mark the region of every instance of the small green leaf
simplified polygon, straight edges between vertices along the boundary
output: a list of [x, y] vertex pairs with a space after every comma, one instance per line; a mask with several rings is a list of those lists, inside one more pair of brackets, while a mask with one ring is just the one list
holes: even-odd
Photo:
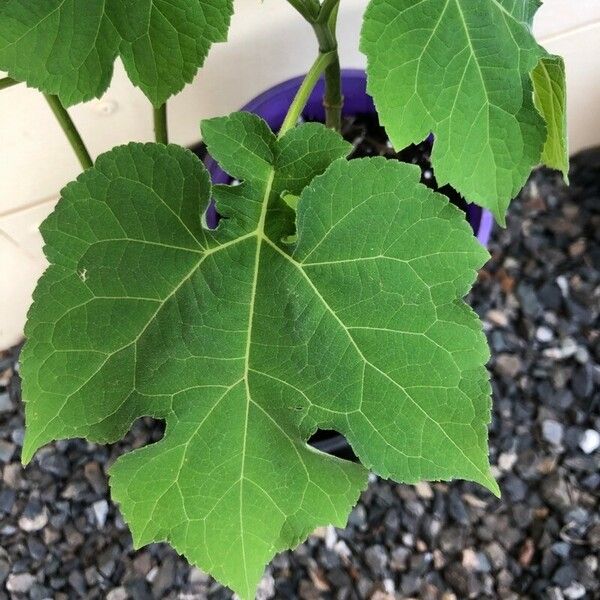
[[565, 182], [568, 183], [569, 160], [567, 133], [566, 110], [566, 83], [564, 61], [560, 56], [549, 56], [541, 59], [532, 74], [532, 78], [534, 89], [534, 101], [536, 107], [546, 122], [547, 130], [547, 136], [542, 155], [542, 162], [549, 167], [556, 169], [562, 172]]
[[114, 60], [120, 56], [132, 82], [142, 90], [155, 106], [159, 106], [190, 82], [204, 61], [212, 43], [225, 40], [232, 11], [232, 0], [86, 0], [0, 0], [0, 69], [8, 72], [11, 76], [47, 93], [58, 95], [63, 103], [67, 106], [101, 96], [111, 81]]
[[364, 19], [361, 47], [368, 60], [368, 88], [375, 100], [381, 120], [396, 148], [401, 148], [425, 139], [432, 131], [436, 137], [432, 159], [439, 184], [450, 183], [468, 200], [490, 209], [500, 223], [504, 223], [507, 206], [524, 184], [533, 167], [539, 163], [546, 134], [543, 120], [534, 105], [530, 74], [546, 54], [531, 35], [531, 22], [539, 4], [538, 0], [405, 0], [371, 0]]
[[298, 205], [299, 197], [291, 194], [284, 193], [282, 197], [284, 201], [292, 210], [297, 211]]
[[[488, 254], [474, 238], [461, 212], [419, 183], [418, 168], [382, 159], [344, 160], [351, 146], [321, 125], [302, 125], [278, 140], [259, 118], [241, 112], [202, 125], [210, 152], [241, 184], [211, 188], [206, 170], [190, 152], [174, 146], [132, 144], [112, 150], [65, 190], [55, 211], [41, 227], [51, 265], [38, 284], [26, 331], [28, 339], [22, 357], [27, 427], [22, 459], [29, 461], [38, 447], [56, 438], [85, 437], [98, 443], [119, 440], [136, 418], [147, 414], [167, 421], [163, 440], [119, 458], [111, 470], [111, 490], [132, 530], [136, 546], [165, 539], [189, 559], [246, 598], [252, 599], [265, 564], [279, 551], [297, 545], [319, 524], [343, 525], [367, 480], [365, 467], [319, 453], [305, 443], [318, 427], [344, 433], [365, 466], [400, 481], [465, 477], [498, 491], [489, 469], [486, 442], [490, 408], [486, 342], [477, 317], [461, 300]], [[212, 195], [224, 217], [215, 232], [201, 228], [201, 214]], [[285, 191], [300, 195], [297, 218], [280, 196]], [[296, 231], [299, 238], [292, 247], [280, 241]]]

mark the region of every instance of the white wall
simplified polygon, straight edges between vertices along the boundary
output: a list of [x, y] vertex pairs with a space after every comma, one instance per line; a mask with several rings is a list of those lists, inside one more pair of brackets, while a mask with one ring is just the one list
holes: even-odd
[[[45, 267], [38, 227], [55, 203], [61, 187], [79, 174], [79, 166], [40, 93], [17, 85], [0, 93], [0, 349], [19, 341], [35, 282]], [[316, 50], [312, 32], [283, 0], [237, 0], [228, 43], [214, 46], [205, 65], [192, 85], [169, 103], [171, 139], [186, 146], [199, 141], [199, 123], [201, 119], [230, 112], [239, 108], [262, 91], [290, 77], [304, 73], [312, 61]], [[569, 98], [569, 137], [572, 151], [600, 143], [600, 0], [546, 0], [536, 19], [535, 30], [538, 39], [552, 52], [563, 55], [566, 61]], [[148, 103], [140, 92], [129, 84], [121, 65], [117, 63], [113, 84], [103, 98], [69, 109], [94, 157], [116, 145], [134, 140], [147, 141], [152, 139], [152, 116]], [[343, 0], [340, 21], [341, 56], [344, 67], [364, 67], [364, 57], [357, 51], [361, 17], [368, 0]]]

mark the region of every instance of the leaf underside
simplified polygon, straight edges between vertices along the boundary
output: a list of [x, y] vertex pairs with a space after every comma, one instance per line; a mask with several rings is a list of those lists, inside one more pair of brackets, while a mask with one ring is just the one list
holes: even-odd
[[542, 155], [542, 162], [547, 166], [562, 172], [564, 180], [568, 183], [569, 159], [567, 136], [566, 107], [566, 89], [565, 68], [563, 59], [558, 56], [542, 57], [532, 74], [532, 78], [534, 89], [534, 101], [537, 108], [547, 123], [547, 136]]
[[115, 59], [120, 55], [131, 81], [142, 90], [155, 106], [160, 106], [172, 95], [178, 92], [191, 81], [204, 61], [212, 43], [225, 40], [232, 12], [232, 0], [94, 0], [0, 0], [0, 70], [8, 71], [9, 75], [47, 93], [58, 95], [65, 107], [101, 96], [110, 83]]
[[[545, 118], [555, 133], [551, 137], [563, 140], [565, 132], [557, 127], [552, 115], [545, 111], [540, 115], [534, 104], [531, 76], [540, 61], [549, 56], [533, 39], [531, 25], [539, 0], [372, 0], [365, 15], [361, 38], [361, 48], [368, 58], [368, 89], [374, 98], [380, 118], [395, 147], [403, 148], [411, 143], [418, 143], [433, 132], [436, 137], [432, 160], [438, 182], [442, 185], [449, 183], [469, 201], [490, 209], [503, 225], [509, 201], [519, 192], [534, 166], [548, 159], [548, 152], [541, 152], [547, 138]], [[555, 88], [564, 86], [564, 73], [556, 73]], [[543, 99], [542, 105], [548, 106], [550, 100]]]
[[[206, 171], [196, 157], [180, 147], [132, 144], [112, 150], [65, 190], [55, 211], [41, 227], [50, 264], [35, 292], [22, 359], [27, 426], [23, 457], [28, 462], [38, 447], [58, 438], [85, 437], [98, 443], [119, 440], [137, 417], [148, 415], [167, 420], [163, 440], [122, 456], [111, 469], [111, 490], [131, 528], [136, 546], [163, 539], [244, 598], [252, 598], [265, 565], [278, 551], [295, 546], [317, 526], [332, 523], [341, 527], [367, 481], [367, 468], [401, 482], [462, 477], [499, 491], [489, 471], [486, 428], [490, 407], [486, 341], [475, 313], [461, 300], [488, 255], [473, 236], [460, 210], [420, 184], [418, 168], [378, 158], [346, 161], [349, 146], [338, 135], [317, 124], [301, 125], [277, 140], [263, 121], [246, 113], [204, 122], [203, 133], [211, 154], [241, 185], [211, 187]], [[346, 436], [364, 466], [329, 457], [305, 443], [317, 428], [337, 430]], [[224, 217], [217, 231], [203, 229], [200, 216], [212, 195]], [[297, 218], [282, 196], [299, 196]], [[295, 245], [280, 242], [296, 232]]]

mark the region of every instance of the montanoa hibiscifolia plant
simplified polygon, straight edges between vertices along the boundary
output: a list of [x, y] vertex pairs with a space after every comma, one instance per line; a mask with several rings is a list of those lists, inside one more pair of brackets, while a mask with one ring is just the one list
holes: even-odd
[[[288, 0], [315, 31], [319, 51], [278, 133], [256, 116], [241, 112], [202, 122], [202, 136], [212, 157], [241, 185], [212, 185], [203, 163], [187, 149], [167, 143], [166, 100], [192, 80], [213, 43], [226, 40], [233, 0], [0, 0], [0, 68], [8, 73], [0, 87], [24, 82], [44, 93], [80, 159], [84, 172], [63, 190], [56, 209], [41, 227], [49, 266], [37, 286], [28, 319], [22, 365], [27, 427], [22, 461], [29, 462], [38, 448], [58, 438], [82, 437], [103, 444], [121, 439], [136, 418], [148, 415], [167, 422], [163, 440], [122, 456], [111, 469], [111, 491], [131, 529], [136, 546], [163, 540], [246, 599], [252, 597], [266, 563], [278, 552], [297, 545], [319, 524], [343, 526], [371, 471], [401, 482], [466, 478], [499, 493], [489, 468], [487, 442], [490, 401], [486, 342], [477, 316], [462, 300], [488, 255], [474, 237], [462, 213], [443, 196], [420, 185], [418, 167], [379, 158], [346, 160], [351, 147], [339, 134], [342, 96], [336, 34], [339, 0]], [[468, 200], [491, 210], [502, 225], [509, 204], [539, 162], [567, 173], [564, 63], [537, 44], [530, 31], [538, 0], [369, 0], [359, 44], [367, 58], [368, 88], [394, 148], [400, 149], [434, 134], [433, 164], [439, 185], [449, 183]], [[116, 57], [153, 105], [157, 143], [120, 145], [92, 161], [65, 107], [100, 96], [109, 85]], [[319, 452], [306, 443], [318, 427], [344, 433], [361, 462], [356, 465]], [[311, 90], [324, 75], [327, 124], [297, 124]], [[213, 231], [204, 225], [203, 213], [212, 198], [223, 218]]]

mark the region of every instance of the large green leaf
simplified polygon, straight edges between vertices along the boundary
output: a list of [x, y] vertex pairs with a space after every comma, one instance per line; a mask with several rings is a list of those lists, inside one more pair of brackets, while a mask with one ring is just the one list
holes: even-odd
[[[365, 468], [315, 451], [305, 443], [317, 427], [344, 432], [365, 466], [400, 481], [465, 477], [498, 491], [489, 470], [486, 439], [489, 414], [488, 349], [477, 317], [461, 300], [488, 254], [474, 238], [460, 211], [420, 184], [418, 168], [381, 159], [344, 160], [349, 147], [338, 135], [315, 123], [299, 126], [277, 141], [264, 122], [246, 113], [205, 122], [202, 133], [211, 153], [242, 184], [212, 188], [224, 220], [214, 232], [201, 228], [201, 214], [212, 194], [208, 177], [199, 160], [180, 147], [132, 144], [109, 152], [65, 191], [55, 211], [42, 226], [50, 266], [39, 283], [29, 317], [22, 366], [27, 423], [23, 457], [27, 462], [41, 445], [58, 438], [82, 436], [101, 443], [119, 439], [137, 416], [150, 415], [167, 420], [162, 441], [121, 457], [111, 469], [111, 490], [131, 528], [136, 545], [163, 539], [245, 598], [251, 598], [266, 562], [278, 551], [296, 545], [318, 524], [342, 525], [367, 480]], [[281, 196], [299, 195], [296, 245], [280, 241], [294, 233], [294, 213]]]
[[547, 125], [547, 136], [542, 155], [542, 161], [546, 165], [562, 172], [564, 179], [568, 184], [569, 159], [567, 135], [566, 108], [566, 91], [565, 68], [563, 59], [558, 56], [542, 57], [532, 74], [532, 79], [534, 87], [534, 102], [540, 113], [544, 118]]
[[499, 222], [504, 223], [507, 206], [523, 185], [534, 166], [539, 163], [546, 134], [544, 121], [534, 106], [531, 73], [546, 54], [533, 38], [530, 26], [539, 4], [537, 0], [371, 0], [364, 19], [361, 46], [368, 59], [368, 88], [375, 100], [381, 120], [395, 146], [401, 148], [420, 141], [433, 132], [436, 138], [432, 159], [439, 184], [450, 183], [466, 198], [492, 210]]
[[232, 0], [91, 0], [0, 0], [0, 70], [5, 70], [13, 77], [45, 92], [58, 95], [66, 106], [100, 96], [109, 86], [115, 59], [120, 55], [131, 80], [158, 107], [191, 81], [204, 60], [212, 43], [225, 40], [232, 11]]

